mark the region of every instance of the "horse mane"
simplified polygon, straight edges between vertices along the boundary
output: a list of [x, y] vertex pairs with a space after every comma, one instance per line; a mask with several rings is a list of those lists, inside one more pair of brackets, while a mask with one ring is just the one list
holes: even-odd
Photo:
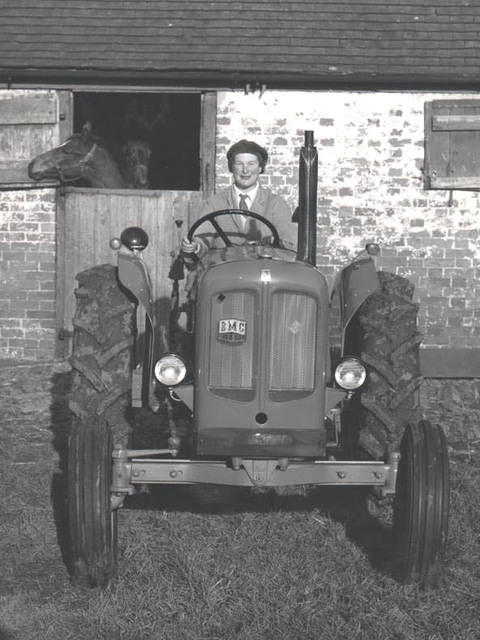
[[[121, 146], [95, 134], [88, 132], [88, 140], [94, 143], [109, 154], [116, 165], [125, 182], [128, 183], [129, 181], [128, 169], [121, 151]], [[80, 137], [86, 135], [80, 131], [73, 134], [73, 136]]]
[[[88, 139], [102, 148], [110, 154], [120, 167], [121, 161], [121, 153], [120, 148], [104, 138], [103, 138], [91, 133], [88, 134]], [[85, 134], [81, 132], [76, 132], [70, 137], [85, 137]]]

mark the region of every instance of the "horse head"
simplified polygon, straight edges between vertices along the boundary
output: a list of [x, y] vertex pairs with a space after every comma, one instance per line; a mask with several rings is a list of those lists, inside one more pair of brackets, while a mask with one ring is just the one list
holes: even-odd
[[29, 163], [28, 170], [29, 176], [36, 181], [51, 179], [58, 179], [62, 183], [76, 182], [83, 179], [90, 187], [111, 188], [125, 188], [127, 185], [113, 156], [102, 143], [100, 139], [91, 135], [91, 127], [88, 122], [83, 128], [81, 132], [73, 135], [60, 145], [36, 157]]
[[122, 152], [125, 164], [125, 171], [129, 184], [132, 188], [145, 189], [149, 189], [149, 167], [151, 152], [150, 144], [145, 139], [135, 138], [127, 141], [122, 148]]

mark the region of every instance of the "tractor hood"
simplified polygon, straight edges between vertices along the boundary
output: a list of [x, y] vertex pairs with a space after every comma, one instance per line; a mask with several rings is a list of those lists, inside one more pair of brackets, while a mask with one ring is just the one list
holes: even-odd
[[327, 328], [329, 309], [328, 287], [325, 278], [310, 264], [296, 260], [290, 262], [272, 257], [223, 262], [213, 265], [199, 278], [196, 319], [195, 390], [195, 425], [198, 455], [233, 455], [313, 457], [324, 454], [325, 446], [324, 411], [325, 401], [325, 378], [328, 353]]

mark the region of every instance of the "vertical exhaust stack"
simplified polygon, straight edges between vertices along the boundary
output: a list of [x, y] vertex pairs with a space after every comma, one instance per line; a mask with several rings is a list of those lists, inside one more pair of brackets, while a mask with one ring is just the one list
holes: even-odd
[[317, 210], [318, 155], [316, 147], [313, 146], [313, 131], [305, 131], [305, 140], [300, 152], [299, 169], [299, 205], [295, 215], [298, 226], [297, 255], [297, 259], [311, 264], [315, 267], [316, 263], [317, 238], [316, 240]]

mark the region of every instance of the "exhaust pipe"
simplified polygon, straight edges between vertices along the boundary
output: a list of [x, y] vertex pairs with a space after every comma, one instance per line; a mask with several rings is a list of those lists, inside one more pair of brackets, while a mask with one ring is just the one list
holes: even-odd
[[318, 157], [317, 150], [313, 143], [313, 131], [305, 131], [305, 140], [300, 152], [299, 169], [299, 205], [292, 219], [298, 223], [297, 250], [297, 260], [304, 261], [316, 266], [317, 234], [317, 194], [318, 172]]

